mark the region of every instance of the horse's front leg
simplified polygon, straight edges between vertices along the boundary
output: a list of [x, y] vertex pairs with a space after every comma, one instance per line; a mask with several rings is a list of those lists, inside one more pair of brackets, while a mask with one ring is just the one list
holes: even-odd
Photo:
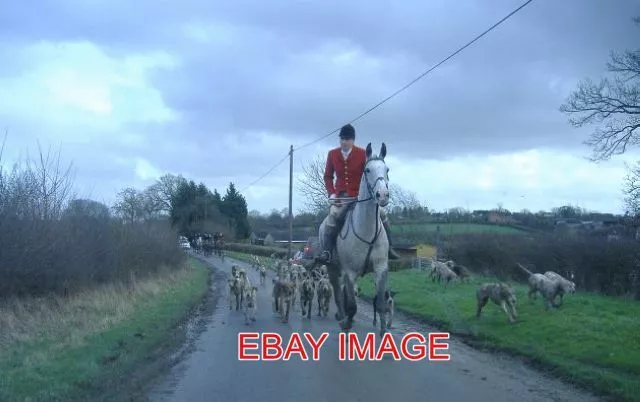
[[345, 309], [346, 319], [343, 325], [343, 330], [348, 330], [352, 328], [353, 322], [353, 318], [357, 311], [357, 304], [355, 298], [355, 292], [354, 290], [355, 276], [350, 272], [345, 275], [343, 291], [344, 291], [344, 303]]
[[377, 306], [376, 307], [380, 320], [380, 336], [383, 336], [387, 329], [387, 314], [388, 306], [385, 300], [384, 295], [387, 287], [388, 271], [386, 265], [376, 266], [374, 270], [376, 276], [375, 280], [376, 284]]
[[341, 321], [345, 315], [343, 301], [343, 293], [340, 284], [340, 278], [339, 273], [340, 273], [338, 268], [333, 267], [329, 269], [329, 279], [333, 289], [333, 293], [334, 299], [336, 306], [336, 312], [335, 317], [337, 321]]

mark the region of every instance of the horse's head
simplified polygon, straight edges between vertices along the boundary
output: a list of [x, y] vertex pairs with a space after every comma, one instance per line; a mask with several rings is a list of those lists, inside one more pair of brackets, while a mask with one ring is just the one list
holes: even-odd
[[372, 150], [371, 143], [369, 143], [366, 148], [366, 161], [363, 174], [363, 181], [366, 186], [368, 196], [375, 200], [380, 207], [386, 207], [389, 202], [388, 174], [389, 170], [384, 160], [387, 152], [385, 143], [382, 143], [381, 149], [379, 155], [373, 155]]

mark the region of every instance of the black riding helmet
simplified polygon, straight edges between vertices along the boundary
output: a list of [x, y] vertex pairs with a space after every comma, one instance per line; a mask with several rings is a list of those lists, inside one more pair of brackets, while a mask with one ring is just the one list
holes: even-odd
[[355, 131], [354, 127], [350, 124], [347, 124], [340, 129], [339, 137], [342, 139], [350, 140], [354, 140], [355, 138]]

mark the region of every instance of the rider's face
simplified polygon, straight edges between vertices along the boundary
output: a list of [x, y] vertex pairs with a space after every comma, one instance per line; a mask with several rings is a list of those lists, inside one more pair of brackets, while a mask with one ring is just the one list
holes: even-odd
[[348, 139], [340, 138], [340, 145], [342, 149], [347, 150], [352, 148], [354, 144], [354, 140], [352, 139]]

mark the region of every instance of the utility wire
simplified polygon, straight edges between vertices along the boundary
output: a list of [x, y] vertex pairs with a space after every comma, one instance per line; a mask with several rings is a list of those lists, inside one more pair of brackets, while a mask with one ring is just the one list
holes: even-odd
[[[507, 20], [533, 1], [534, 0], [528, 0], [487, 29], [462, 46], [445, 58], [387, 97], [353, 119], [348, 124], [352, 124], [384, 104], [413, 85], [428, 74], [461, 52]], [[338, 128], [310, 142], [304, 144], [298, 147], [294, 148], [294, 152], [314, 144], [338, 132], [341, 128]], [[277, 167], [289, 157], [289, 152], [287, 155], [263, 175], [249, 185], [244, 188], [241, 192], [243, 192], [271, 173]]]
[[265, 173], [257, 179], [240, 191], [240, 193], [243, 193], [248, 189], [267, 176], [276, 168], [281, 165], [284, 161], [290, 157], [290, 152], [286, 152], [288, 153], [278, 162], [273, 166]]
[[[347, 124], [350, 124], [355, 122], [390, 100], [417, 82], [425, 76], [465, 49], [491, 31], [529, 4], [534, 0], [528, 0], [489, 28], [464, 45], [436, 64], [402, 87], [355, 118]], [[340, 131], [340, 127], [312, 141], [294, 149], [294, 151], [304, 148], [320, 141]]]

